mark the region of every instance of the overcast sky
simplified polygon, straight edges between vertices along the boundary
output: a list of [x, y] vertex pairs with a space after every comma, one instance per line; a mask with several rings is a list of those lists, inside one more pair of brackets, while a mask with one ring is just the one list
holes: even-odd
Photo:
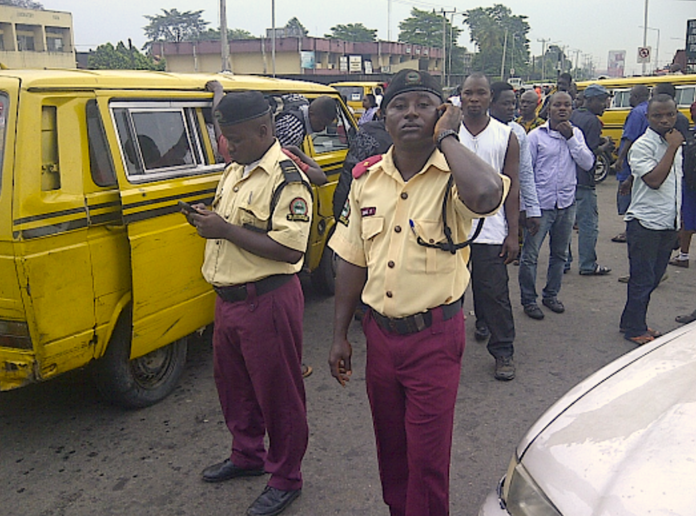
[[[640, 67], [636, 62], [637, 49], [643, 43], [643, 23], [645, 0], [579, 0], [504, 0], [503, 4], [509, 7], [515, 15], [526, 15], [531, 29], [529, 35], [532, 54], [540, 55], [542, 46], [538, 39], [546, 39], [568, 49], [569, 57], [575, 59], [575, 49], [580, 50], [580, 63], [584, 54], [591, 54], [598, 69], [605, 69], [609, 50], [623, 50], [627, 52], [626, 73], [639, 73]], [[148, 22], [143, 16], [161, 14], [161, 9], [203, 10], [202, 17], [214, 27], [219, 26], [219, 0], [40, 0], [46, 9], [72, 12], [75, 44], [78, 50], [88, 50], [104, 43], [132, 40], [139, 48], [145, 43], [143, 28]], [[445, 5], [429, 0], [391, 0], [391, 23], [388, 22], [389, 0], [276, 0], [276, 26], [282, 26], [295, 15], [313, 36], [323, 36], [336, 24], [359, 23], [378, 30], [379, 39], [387, 39], [390, 25], [392, 41], [398, 39], [398, 22], [408, 17], [412, 8], [462, 11], [480, 6], [489, 6], [496, 2], [477, 3], [450, 0]], [[659, 64], [663, 65], [671, 61], [676, 50], [684, 47], [687, 19], [696, 18], [696, 0], [649, 0], [648, 26], [659, 30]], [[227, 0], [228, 27], [245, 29], [258, 37], [271, 25], [271, 1]], [[647, 30], [647, 43], [656, 55], [658, 30]], [[473, 50], [466, 31], [459, 44]], [[454, 23], [461, 27], [463, 17], [455, 14]]]

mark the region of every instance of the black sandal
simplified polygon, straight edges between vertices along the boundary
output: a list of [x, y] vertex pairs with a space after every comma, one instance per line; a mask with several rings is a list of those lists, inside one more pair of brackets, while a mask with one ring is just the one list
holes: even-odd
[[685, 315], [680, 315], [675, 318], [675, 321], [682, 324], [687, 324], [696, 321], [696, 310], [694, 310], [691, 314]]

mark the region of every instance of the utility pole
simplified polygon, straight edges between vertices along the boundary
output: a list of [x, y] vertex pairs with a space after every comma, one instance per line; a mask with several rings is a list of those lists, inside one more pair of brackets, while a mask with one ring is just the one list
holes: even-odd
[[542, 43], [542, 75], [541, 82], [545, 82], [545, 60], [546, 44], [551, 41], [549, 37], [549, 39], [545, 39], [541, 38], [543, 39], [537, 39], [537, 41]]
[[392, 4], [392, 0], [387, 0], [388, 5], [387, 22], [387, 41], [391, 42], [391, 20]]
[[229, 57], [229, 49], [227, 27], [226, 4], [226, 0], [220, 0], [220, 24], [221, 46], [221, 72], [229, 71], [229, 67], [228, 63]]
[[[643, 47], [647, 47], [647, 40], [648, 18], [648, 0], [645, 0], [644, 7], [644, 14], [643, 37]], [[642, 75], [644, 76], [646, 73], [646, 64], [644, 61], [642, 64]]]
[[275, 15], [275, 0], [272, 0], [272, 77], [275, 78], [276, 76], [276, 38]]
[[443, 27], [442, 44], [443, 52], [442, 65], [443, 87], [448, 86], [449, 82], [447, 76], [447, 66], [446, 68], [447, 60], [446, 40], [447, 30], [447, 14], [452, 14], [456, 13], [456, 8], [453, 10], [449, 10], [441, 9], [441, 13], [443, 17]]
[[502, 55], [501, 70], [500, 77], [500, 81], [504, 81], [504, 69], [506, 53], [508, 34], [508, 29], [506, 28], [505, 30], [504, 43]]

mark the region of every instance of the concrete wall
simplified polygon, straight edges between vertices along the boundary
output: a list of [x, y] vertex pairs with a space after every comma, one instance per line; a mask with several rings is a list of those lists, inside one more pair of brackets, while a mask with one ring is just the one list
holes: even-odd
[[[3, 50], [0, 50], [0, 62], [9, 68], [76, 68], [71, 12], [45, 11], [24, 9], [0, 4], [0, 38]], [[17, 39], [18, 35], [32, 36], [34, 46], [34, 50], [19, 50]], [[46, 27], [49, 27], [49, 38], [61, 39], [62, 51], [48, 51]]]

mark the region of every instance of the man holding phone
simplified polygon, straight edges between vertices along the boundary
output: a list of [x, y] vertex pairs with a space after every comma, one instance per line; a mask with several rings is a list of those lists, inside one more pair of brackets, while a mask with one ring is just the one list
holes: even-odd
[[473, 219], [499, 210], [510, 181], [458, 142], [460, 108], [444, 103], [440, 85], [429, 73], [406, 69], [396, 74], [385, 92], [381, 105], [393, 146], [386, 154], [365, 160], [352, 169], [354, 180], [330, 244], [340, 257], [337, 270], [333, 344], [328, 358], [332, 374], [342, 386], [352, 376], [351, 347], [346, 335], [360, 296], [370, 308], [362, 320], [367, 343], [366, 385], [373, 418], [383, 495], [392, 516], [446, 516], [449, 512], [449, 473], [453, 420], [465, 338], [462, 299], [468, 280], [466, 240]]
[[[261, 92], [230, 92], [222, 99], [214, 113], [225, 138], [232, 161], [220, 180], [211, 210], [200, 204], [181, 209], [200, 236], [207, 239], [203, 275], [217, 293], [213, 341], [214, 355], [214, 375], [225, 421], [234, 439], [230, 458], [203, 470], [203, 481], [213, 482], [271, 473], [268, 485], [247, 511], [248, 516], [278, 515], [299, 495], [302, 485], [301, 464], [308, 442], [304, 384], [301, 369], [304, 298], [297, 275], [301, 267], [311, 225], [312, 198], [307, 179], [283, 153], [274, 135], [270, 106]], [[269, 439], [268, 451], [264, 444], [265, 433]]]

